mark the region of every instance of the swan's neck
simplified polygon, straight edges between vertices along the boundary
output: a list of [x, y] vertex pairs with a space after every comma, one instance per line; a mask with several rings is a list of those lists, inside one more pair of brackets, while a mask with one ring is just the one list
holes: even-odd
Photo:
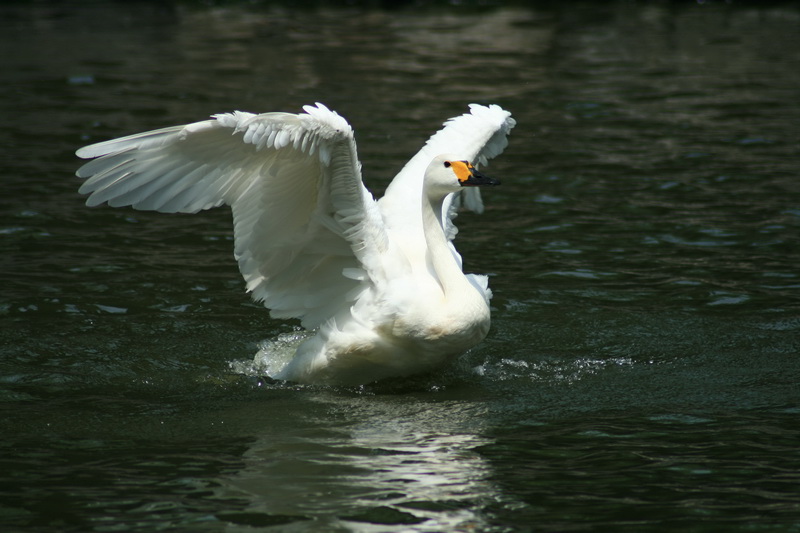
[[446, 299], [452, 299], [463, 293], [464, 285], [468, 284], [453, 254], [444, 232], [443, 215], [444, 198], [438, 199], [433, 199], [423, 196], [422, 205], [423, 229], [427, 245], [427, 264], [429, 272], [437, 281], [441, 287]]

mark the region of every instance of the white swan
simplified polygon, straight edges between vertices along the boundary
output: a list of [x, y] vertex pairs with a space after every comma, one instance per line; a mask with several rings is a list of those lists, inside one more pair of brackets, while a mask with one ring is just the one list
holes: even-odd
[[468, 186], [498, 184], [477, 171], [468, 160], [483, 165], [507, 146], [507, 135], [515, 123], [508, 112], [497, 106], [470, 105], [470, 113], [449, 120], [399, 173], [377, 203], [363, 185], [353, 132], [348, 122], [319, 103], [300, 114], [270, 113], [256, 115], [242, 112], [214, 115], [210, 120], [143, 133], [88, 146], [76, 151], [80, 158], [95, 158], [76, 171], [85, 180], [79, 191], [89, 195], [87, 205], [131, 206], [145, 210], [192, 213], [224, 204], [232, 206], [236, 260], [253, 298], [265, 304], [275, 318], [299, 318], [304, 327], [317, 333], [299, 346], [292, 360], [272, 377], [296, 382], [358, 385], [384, 378], [429, 371], [480, 342], [489, 331], [489, 291], [486, 277], [462, 274], [461, 259], [450, 242], [457, 232], [451, 221], [458, 202], [478, 212], [483, 211], [479, 190]]

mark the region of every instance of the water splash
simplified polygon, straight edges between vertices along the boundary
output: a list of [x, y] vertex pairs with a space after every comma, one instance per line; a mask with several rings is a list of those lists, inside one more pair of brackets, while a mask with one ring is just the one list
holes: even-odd
[[587, 357], [561, 361], [557, 360], [531, 361], [512, 358], [503, 358], [498, 361], [488, 361], [476, 366], [472, 370], [476, 375], [487, 377], [493, 381], [504, 381], [518, 379], [529, 379], [535, 381], [558, 382], [573, 383], [609, 368], [630, 367], [634, 366], [634, 361], [628, 357], [614, 357], [606, 359]]
[[279, 334], [276, 338], [264, 340], [259, 343], [259, 349], [252, 360], [236, 360], [228, 362], [232, 372], [252, 377], [269, 376], [274, 376], [284, 368], [292, 358], [300, 344], [314, 335], [314, 333], [299, 328], [291, 332]]

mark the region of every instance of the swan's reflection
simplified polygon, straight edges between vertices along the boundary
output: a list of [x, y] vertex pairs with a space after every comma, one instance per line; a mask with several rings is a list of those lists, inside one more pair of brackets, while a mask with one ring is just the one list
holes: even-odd
[[485, 418], [476, 404], [468, 402], [406, 402], [372, 397], [347, 399], [337, 398], [335, 403], [323, 402], [313, 416], [301, 415], [288, 426], [266, 428], [244, 457], [246, 467], [225, 482], [227, 497], [245, 497], [250, 503], [246, 513], [271, 517], [281, 516], [291, 531], [320, 531], [320, 527], [357, 531], [446, 531], [481, 530], [484, 523], [482, 508], [499, 498], [498, 491], [489, 480], [490, 466], [475, 449], [490, 442], [480, 435], [478, 426]]

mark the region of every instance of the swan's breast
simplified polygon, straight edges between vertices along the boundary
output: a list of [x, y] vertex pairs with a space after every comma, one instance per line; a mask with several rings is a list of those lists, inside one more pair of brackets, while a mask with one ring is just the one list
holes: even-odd
[[489, 308], [484, 298], [470, 286], [456, 301], [436, 299], [421, 302], [405, 313], [398, 314], [391, 327], [391, 335], [397, 339], [418, 344], [418, 348], [424, 351], [447, 352], [463, 352], [480, 342], [488, 333], [490, 322]]
[[351, 320], [332, 321], [321, 328], [320, 334], [301, 345], [295, 358], [274, 377], [307, 383], [320, 382], [342, 385], [354, 385], [391, 377], [404, 376], [434, 370], [476, 345], [485, 337], [489, 329], [489, 308], [484, 298], [475, 289], [469, 288], [477, 297], [456, 303], [422, 297], [408, 306], [389, 314], [353, 316]]

